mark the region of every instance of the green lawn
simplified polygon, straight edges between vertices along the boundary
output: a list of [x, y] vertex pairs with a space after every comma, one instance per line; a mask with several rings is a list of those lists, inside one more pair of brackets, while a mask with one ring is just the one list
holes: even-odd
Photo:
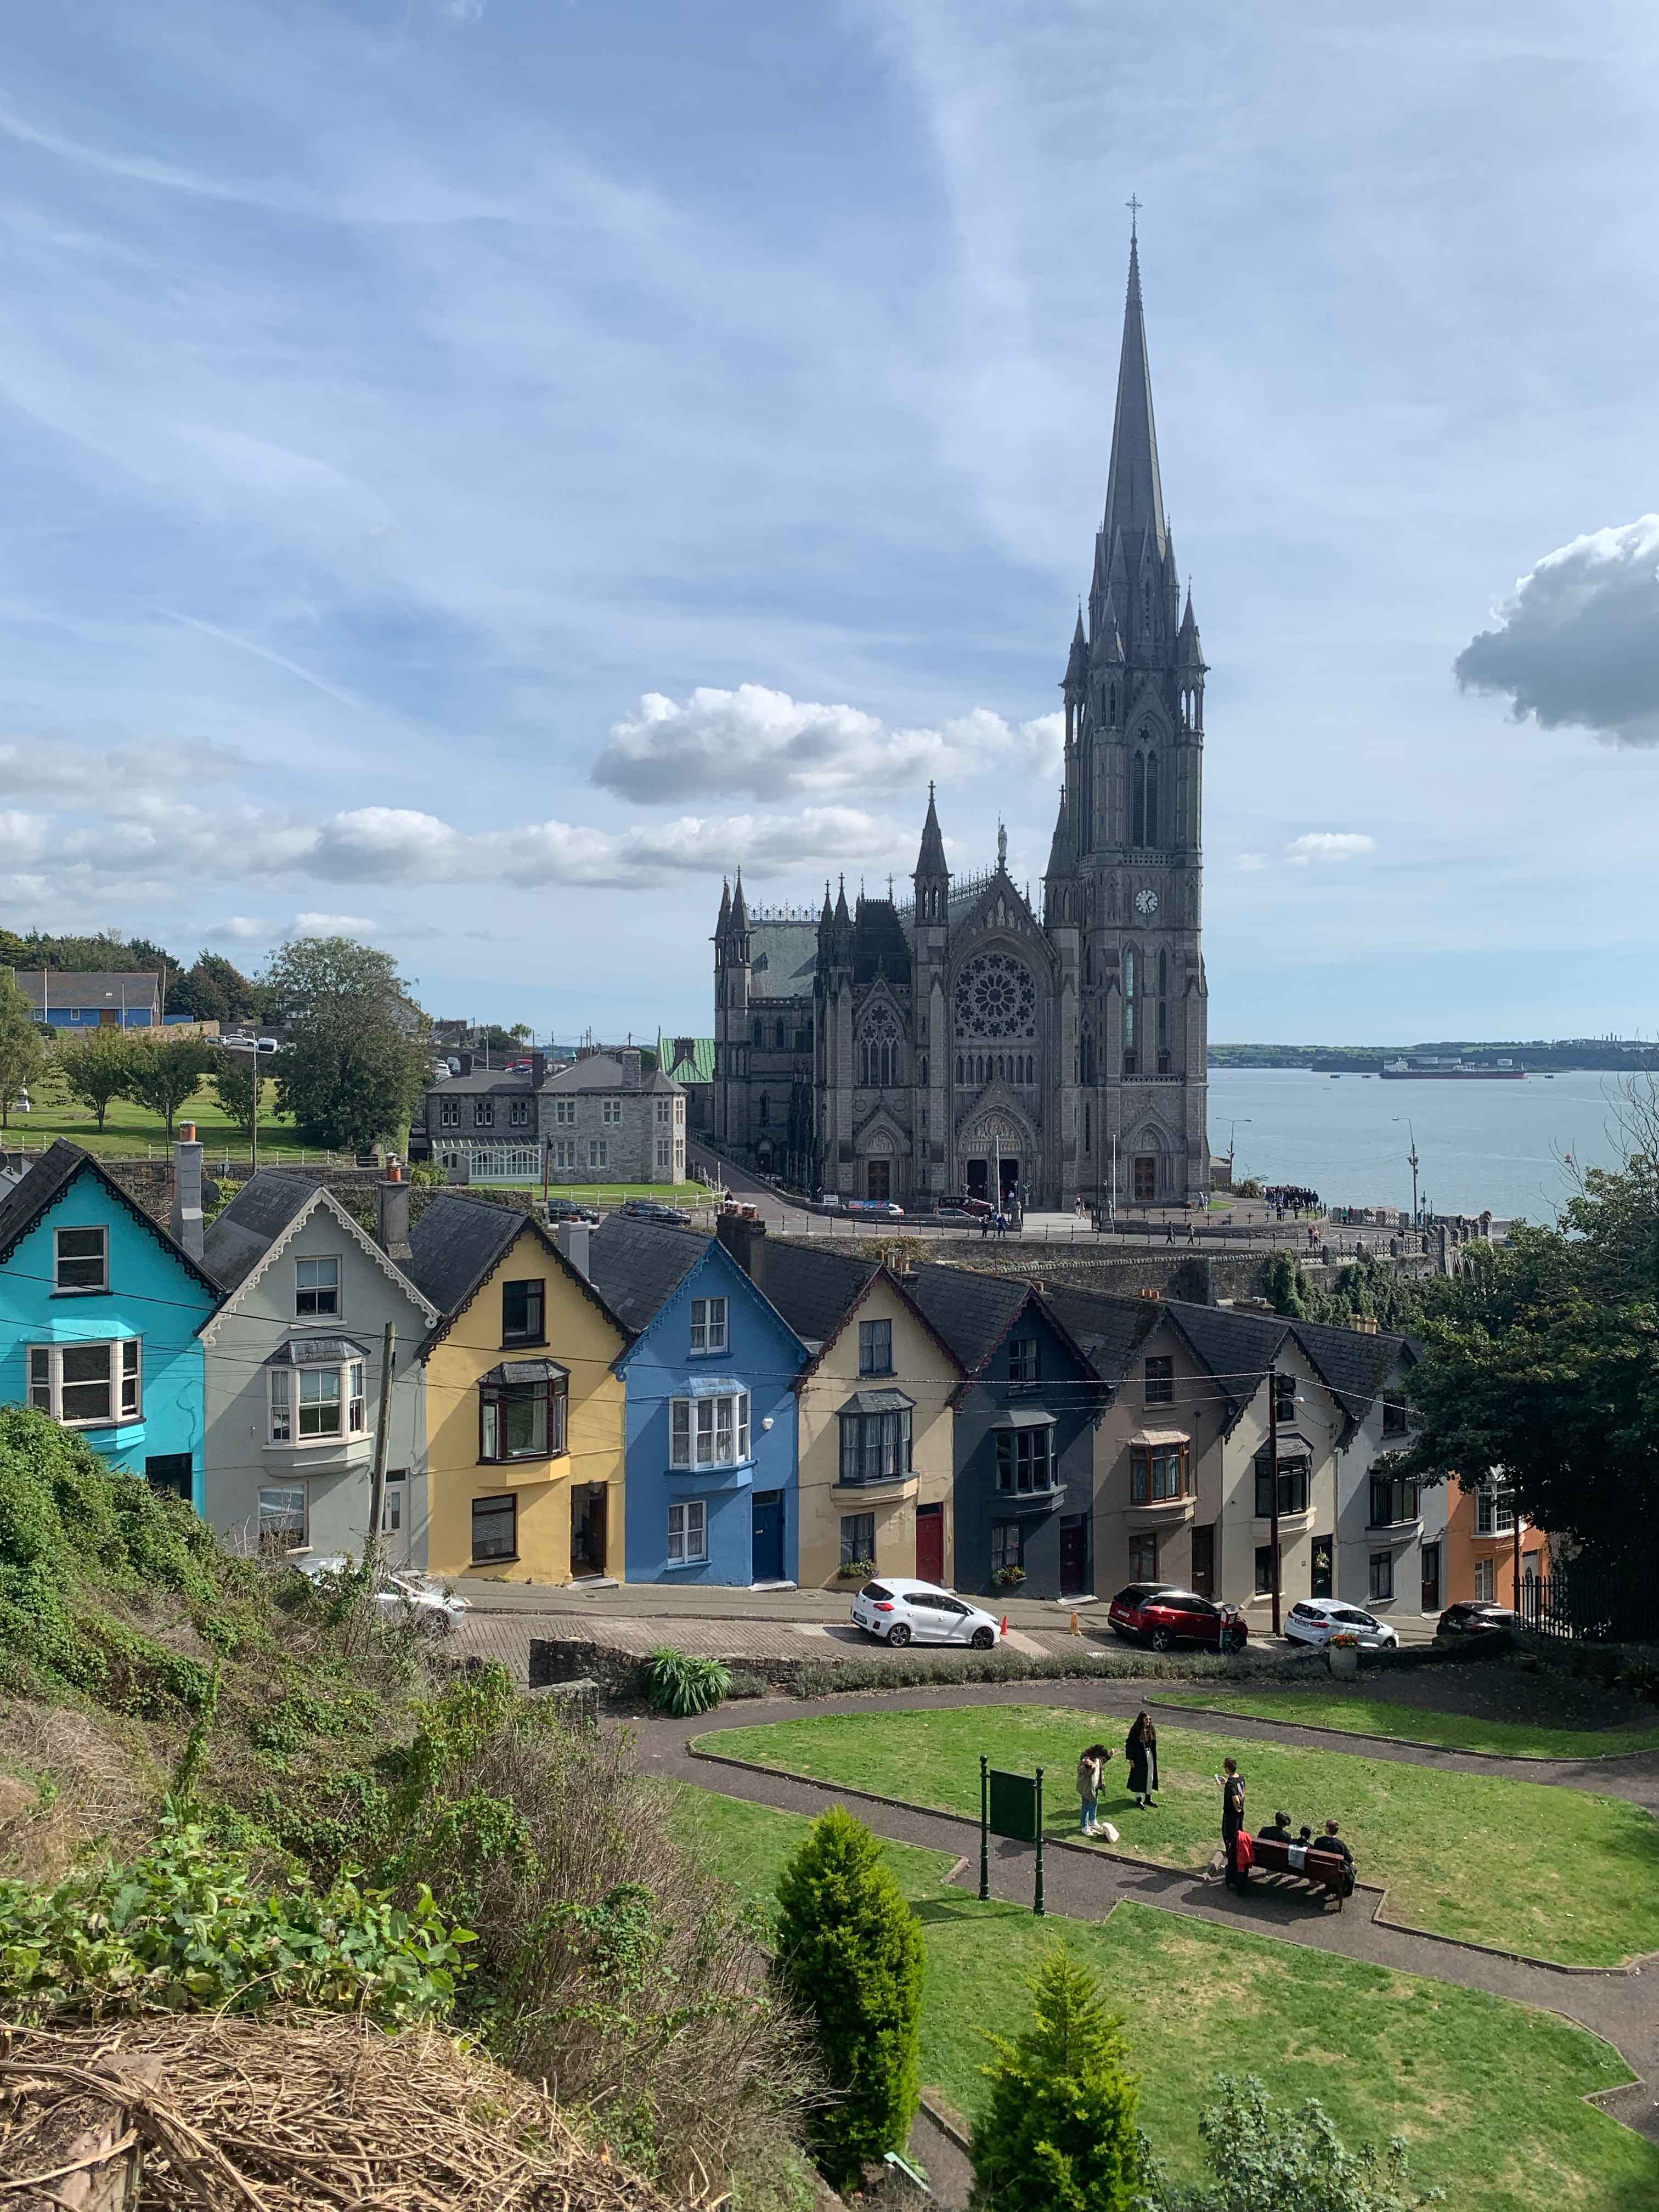
[[[44, 1151], [60, 1136], [104, 1157], [163, 1155], [168, 1146], [165, 1123], [160, 1116], [128, 1100], [116, 1100], [108, 1109], [105, 1130], [100, 1134], [93, 1109], [64, 1099], [51, 1077], [29, 1115], [13, 1116], [6, 1141], [33, 1152]], [[194, 1121], [210, 1159], [216, 1152], [246, 1158], [248, 1141], [223, 1113], [209, 1081], [204, 1081], [177, 1119]], [[259, 1138], [262, 1160], [299, 1160], [303, 1152], [291, 1122], [274, 1110], [274, 1084], [264, 1082]], [[325, 1157], [311, 1146], [302, 1156], [314, 1161]], [[245, 1066], [247, 1055], [234, 1056]]]
[[[1264, 1825], [1279, 1806], [1298, 1824], [1339, 1817], [1364, 1879], [1388, 1887], [1388, 1917], [1431, 1931], [1576, 1965], [1610, 1966], [1659, 1948], [1659, 1822], [1623, 1801], [1503, 1778], [1445, 1772], [1337, 1752], [1275, 1747], [1253, 1739], [1237, 1748], [1248, 1785], [1250, 1826]], [[1046, 1826], [1054, 1833], [1076, 1832], [1075, 1758], [1091, 1734], [1086, 1714], [1038, 1705], [827, 1715], [720, 1732], [700, 1741], [722, 1753], [975, 1817], [979, 1810], [979, 1754], [1016, 1771], [1044, 1766]], [[1227, 1740], [1218, 1735], [1159, 1728], [1161, 1787], [1157, 1810], [1139, 1810], [1128, 1799], [1121, 1748], [1110, 1768], [1100, 1811], [1121, 1829], [1121, 1848], [1177, 1865], [1203, 1866], [1219, 1845], [1219, 1770]]]
[[1460, 1750], [1512, 1757], [1571, 1759], [1603, 1758], [1621, 1753], [1659, 1750], [1659, 1723], [1589, 1729], [1536, 1720], [1505, 1719], [1451, 1712], [1365, 1695], [1333, 1684], [1329, 1686], [1261, 1692], [1158, 1692], [1156, 1704], [1202, 1707], [1233, 1714], [1333, 1729], [1402, 1739]]
[[[1024, 1984], [1048, 1944], [1062, 1940], [1098, 1975], [1113, 2005], [1121, 2009], [1142, 2084], [1142, 2122], [1168, 2164], [1184, 2177], [1200, 2172], [1196, 2112], [1218, 2070], [1255, 2070], [1283, 2098], [1321, 2097], [1350, 2143], [1406, 2136], [1418, 2180], [1447, 2188], [1449, 2212], [1639, 2212], [1659, 2200], [1659, 2150], [1579, 2100], [1631, 2078], [1615, 2051], [1552, 2014], [1124, 1903], [1105, 1923], [1034, 1918], [1026, 1910], [944, 1887], [951, 1862], [945, 1855], [889, 1844], [887, 1860], [925, 1925], [929, 1970], [922, 2032], [922, 2079], [968, 2113], [981, 2101], [981, 2027], [1016, 2029], [1024, 2011]], [[732, 1885], [763, 1905], [770, 1905], [779, 1869], [807, 1828], [803, 1818], [688, 1789], [678, 1792], [684, 1825]]]

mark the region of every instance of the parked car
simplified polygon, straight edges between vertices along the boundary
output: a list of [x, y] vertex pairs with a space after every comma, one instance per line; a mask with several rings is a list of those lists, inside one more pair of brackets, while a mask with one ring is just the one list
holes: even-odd
[[1156, 1650], [1167, 1650], [1178, 1643], [1199, 1644], [1220, 1651], [1241, 1650], [1248, 1640], [1248, 1626], [1239, 1608], [1172, 1586], [1144, 1583], [1127, 1585], [1112, 1599], [1107, 1617], [1115, 1632], [1124, 1640], [1147, 1643]]
[[1446, 1607], [1440, 1616], [1436, 1629], [1437, 1638], [1476, 1634], [1499, 1629], [1514, 1629], [1518, 1624], [1516, 1612], [1492, 1601], [1458, 1601]]
[[1353, 1634], [1362, 1649], [1395, 1649], [1400, 1640], [1396, 1631], [1361, 1608], [1333, 1600], [1313, 1600], [1296, 1602], [1285, 1617], [1284, 1633], [1287, 1639], [1322, 1647], [1338, 1633]]
[[672, 1225], [690, 1225], [692, 1217], [688, 1212], [664, 1202], [646, 1199], [635, 1198], [625, 1201], [620, 1211], [626, 1217]]
[[901, 1205], [892, 1201], [854, 1199], [847, 1202], [848, 1211], [878, 1214], [886, 1218], [902, 1218], [904, 1210]]
[[553, 1222], [563, 1220], [597, 1224], [603, 1218], [599, 1209], [567, 1198], [550, 1196], [547, 1201], [545, 1209], [548, 1218]]
[[976, 1225], [981, 1217], [964, 1206], [951, 1201], [936, 1206], [933, 1218], [940, 1223], [966, 1224]]
[[856, 1627], [896, 1648], [915, 1642], [961, 1643], [982, 1650], [994, 1648], [1002, 1632], [995, 1617], [933, 1583], [912, 1579], [888, 1577], [864, 1584], [853, 1602], [852, 1619]]
[[[411, 1622], [418, 1632], [438, 1637], [452, 1634], [457, 1622], [472, 1602], [434, 1579], [417, 1572], [386, 1571], [379, 1577], [374, 1599], [381, 1618], [394, 1623]], [[308, 1579], [315, 1581], [349, 1571], [356, 1563], [344, 1555], [333, 1555], [295, 1563]]]

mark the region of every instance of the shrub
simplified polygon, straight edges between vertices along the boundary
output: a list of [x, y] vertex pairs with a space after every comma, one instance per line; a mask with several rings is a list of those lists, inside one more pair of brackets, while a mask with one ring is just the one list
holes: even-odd
[[838, 1577], [842, 1580], [864, 1579], [875, 1575], [877, 1564], [872, 1559], [855, 1559], [842, 1563], [838, 1570]]
[[1200, 2133], [1213, 2179], [1195, 2187], [1176, 2186], [1153, 2167], [1149, 2203], [1152, 2212], [1409, 2212], [1444, 2200], [1438, 2188], [1418, 2191], [1408, 2179], [1406, 2144], [1395, 2138], [1382, 2154], [1368, 2144], [1349, 2154], [1319, 2101], [1310, 2099], [1295, 2110], [1275, 2108], [1258, 2076], [1216, 2076], [1217, 2100], [1200, 2115]]
[[1127, 2069], [1127, 2050], [1117, 2018], [1106, 2013], [1091, 1976], [1061, 1948], [1050, 1951], [1034, 1979], [1034, 2020], [1014, 2041], [993, 2037], [997, 2062], [984, 2069], [991, 2086], [989, 2103], [972, 2130], [971, 2154], [976, 2178], [973, 2203], [988, 2212], [1126, 2212], [1139, 2202], [1143, 2150], [1136, 2124], [1139, 2082]]
[[647, 1694], [651, 1704], [658, 1710], [677, 1717], [693, 1717], [716, 1708], [731, 1689], [730, 1671], [719, 1661], [688, 1655], [671, 1647], [658, 1647], [650, 1654], [646, 1674]]
[[904, 2146], [919, 2100], [919, 2028], [926, 1960], [921, 1932], [869, 1829], [838, 1807], [818, 1818], [779, 1880], [778, 1969], [798, 2008], [815, 2023], [822, 2062], [837, 2100], [812, 2116], [809, 2131], [821, 2166], [834, 2186], [857, 2183], [865, 2162]]
[[467, 1930], [447, 1926], [424, 1891], [409, 1911], [394, 1905], [388, 1895], [343, 1879], [322, 1893], [300, 1875], [269, 1890], [256, 1887], [247, 1856], [210, 1844], [200, 1827], [168, 1817], [155, 1844], [130, 1863], [109, 1860], [43, 1892], [21, 1882], [0, 1882], [0, 2002], [14, 2021], [149, 2010], [260, 2010], [283, 2003], [356, 2011], [391, 2025], [444, 2017], [452, 2010]]

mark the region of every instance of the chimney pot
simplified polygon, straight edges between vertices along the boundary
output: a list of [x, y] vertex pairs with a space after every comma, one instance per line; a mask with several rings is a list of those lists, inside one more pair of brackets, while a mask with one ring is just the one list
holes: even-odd
[[386, 1175], [377, 1187], [377, 1241], [387, 1256], [398, 1265], [407, 1264], [412, 1256], [410, 1237], [410, 1187], [403, 1181], [401, 1162], [394, 1158], [387, 1160]]

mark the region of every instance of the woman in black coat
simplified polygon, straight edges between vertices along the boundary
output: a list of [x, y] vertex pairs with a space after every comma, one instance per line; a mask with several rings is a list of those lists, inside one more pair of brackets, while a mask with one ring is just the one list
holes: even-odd
[[1158, 1780], [1156, 1729], [1144, 1708], [1137, 1716], [1127, 1736], [1125, 1747], [1130, 1790], [1137, 1806], [1155, 1807], [1153, 1791], [1159, 1784]]

